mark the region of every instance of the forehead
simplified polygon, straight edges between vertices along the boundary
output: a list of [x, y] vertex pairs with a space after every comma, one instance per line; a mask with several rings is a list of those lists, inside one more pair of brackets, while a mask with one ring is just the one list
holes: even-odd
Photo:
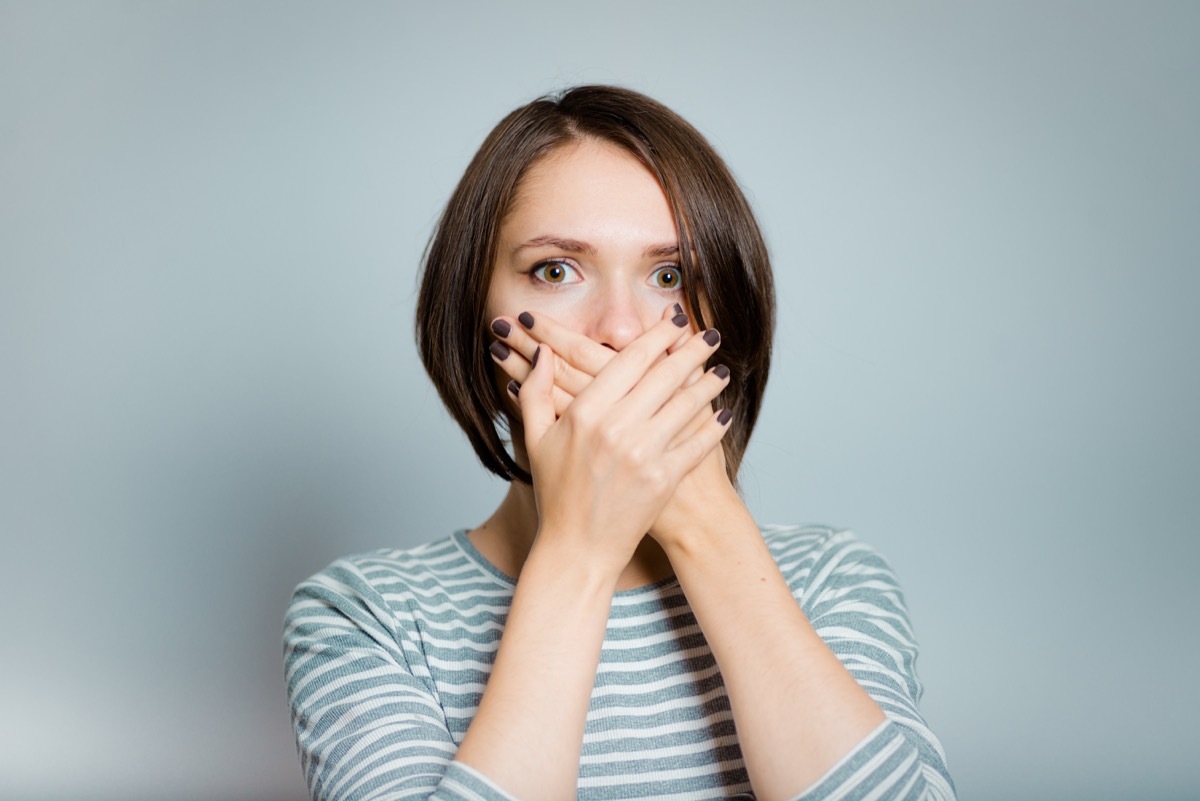
[[637, 237], [661, 241], [675, 237], [674, 221], [664, 192], [651, 171], [628, 152], [612, 144], [594, 140], [585, 140], [556, 150], [531, 166], [518, 187], [513, 206], [502, 225], [501, 238], [507, 240], [550, 234], [587, 238]]

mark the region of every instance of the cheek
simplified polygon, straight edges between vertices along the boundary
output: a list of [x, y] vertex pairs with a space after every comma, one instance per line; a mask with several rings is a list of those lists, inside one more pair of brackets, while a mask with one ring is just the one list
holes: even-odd
[[529, 312], [535, 317], [548, 316], [558, 324], [578, 332], [585, 331], [588, 309], [594, 306], [588, 302], [585, 292], [574, 292], [569, 289], [550, 291], [531, 290], [527, 291], [496, 293], [489, 296], [486, 308], [489, 322], [499, 316], [504, 316], [514, 320], [523, 312]]
[[485, 319], [485, 323], [489, 324], [494, 319], [499, 316], [506, 314], [505, 308], [508, 304], [505, 301], [505, 293], [502, 287], [497, 286], [497, 282], [494, 279], [485, 300], [485, 307], [484, 311]]

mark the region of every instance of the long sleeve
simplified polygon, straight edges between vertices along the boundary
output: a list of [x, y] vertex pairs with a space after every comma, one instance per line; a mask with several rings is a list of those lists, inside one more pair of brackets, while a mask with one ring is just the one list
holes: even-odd
[[[511, 605], [515, 584], [473, 550], [463, 531], [450, 538], [406, 551], [385, 550], [338, 561], [298, 587], [288, 611], [284, 636], [287, 689], [300, 760], [312, 797], [324, 801], [388, 801], [418, 799], [441, 801], [514, 801], [508, 793], [453, 758], [482, 697]], [[616, 593], [596, 679], [580, 765], [578, 798], [599, 801], [615, 797], [688, 799], [729, 797], [750, 789], [721, 676], [678, 580]], [[916, 647], [901, 594], [891, 569], [877, 553], [847, 533], [821, 527], [771, 527], [763, 532], [793, 595], [817, 631], [889, 718], [796, 801], [873, 798], [954, 799], [939, 743], [917, 713]]]
[[879, 553], [847, 531], [829, 532], [810, 570], [788, 571], [786, 551], [776, 555], [794, 593], [817, 632], [853, 676], [884, 711], [887, 720], [861, 741], [857, 747], [795, 801], [834, 801], [838, 799], [877, 798], [948, 801], [956, 797], [940, 743], [916, 708], [922, 692], [915, 670], [918, 649], [900, 587], [890, 566]]
[[456, 749], [433, 681], [420, 654], [421, 645], [397, 623], [387, 604], [354, 563], [343, 560], [298, 586], [284, 622], [285, 674], [295, 736], [311, 796], [322, 801], [377, 801], [399, 799], [430, 799], [434, 801], [512, 801], [511, 797], [471, 768], [453, 761]]

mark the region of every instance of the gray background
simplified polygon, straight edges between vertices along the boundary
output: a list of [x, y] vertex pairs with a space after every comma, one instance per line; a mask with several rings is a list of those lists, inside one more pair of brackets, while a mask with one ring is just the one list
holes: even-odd
[[781, 304], [776, 369], [744, 476], [747, 500], [762, 522], [818, 521], [850, 526], [889, 555], [905, 584], [923, 650], [924, 711], [943, 740], [964, 799], [1180, 799], [1200, 797], [1195, 576], [1200, 485], [1200, 382], [1196, 365], [1200, 178], [1200, 4], [1066, 2], [725, 4], [379, 4], [91, 2], [0, 5], [0, 524], [4, 598], [0, 698], [0, 794], [5, 798], [301, 799], [304, 793], [285, 708], [279, 643], [282, 614], [294, 584], [344, 553], [422, 542], [479, 522], [502, 495], [448, 420], [417, 362], [411, 331], [417, 262], [434, 220], [475, 147], [504, 112], [546, 91], [585, 81], [627, 84], [665, 101], [707, 133], [747, 189], [773, 250]]

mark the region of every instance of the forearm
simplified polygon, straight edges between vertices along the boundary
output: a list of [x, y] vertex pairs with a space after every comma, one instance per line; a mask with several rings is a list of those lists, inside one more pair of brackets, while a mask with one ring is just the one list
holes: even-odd
[[765, 801], [793, 798], [814, 783], [884, 720], [883, 713], [816, 633], [792, 595], [753, 520], [744, 509], [715, 517], [719, 524], [702, 527], [664, 546], [720, 669], [730, 701], [745, 763], [757, 797]]
[[609, 571], [597, 570], [574, 554], [557, 552], [553, 546], [535, 545], [521, 573], [497, 656], [478, 710], [455, 757], [521, 800], [574, 798], [587, 711], [616, 579]]

